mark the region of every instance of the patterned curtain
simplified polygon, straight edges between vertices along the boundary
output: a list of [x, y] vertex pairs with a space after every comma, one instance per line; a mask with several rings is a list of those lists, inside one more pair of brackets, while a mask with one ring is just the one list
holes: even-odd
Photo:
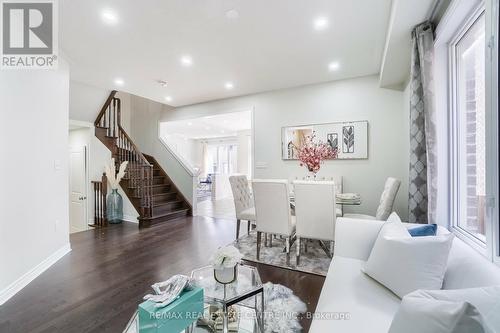
[[412, 45], [410, 95], [410, 154], [409, 177], [409, 223], [435, 223], [436, 202], [437, 162], [436, 129], [434, 95], [433, 66], [434, 54], [434, 42], [433, 27], [431, 23], [426, 22], [415, 27], [412, 33]]

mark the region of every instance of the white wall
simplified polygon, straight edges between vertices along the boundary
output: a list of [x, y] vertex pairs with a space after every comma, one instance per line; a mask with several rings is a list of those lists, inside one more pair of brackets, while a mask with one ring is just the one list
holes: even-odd
[[137, 96], [131, 95], [131, 109], [133, 110], [131, 114], [131, 131], [130, 135], [135, 144], [139, 147], [143, 153], [154, 156], [182, 194], [191, 205], [196, 209], [196, 199], [194, 195], [197, 178], [189, 168], [178, 160], [173, 152], [168, 149], [159, 138], [159, 122], [162, 111], [169, 106]]
[[384, 182], [388, 176], [394, 176], [403, 182], [398, 194], [395, 209], [406, 220], [408, 213], [408, 188], [409, 127], [408, 110], [404, 104], [404, 92], [378, 88], [378, 76], [369, 76], [360, 78], [251, 95], [172, 109], [163, 109], [161, 120], [166, 121], [186, 119], [253, 108], [254, 112], [255, 146], [255, 178], [292, 178], [305, 176], [308, 172], [295, 161], [285, 161], [281, 159], [281, 127], [295, 125], [341, 121], [369, 120], [369, 160], [341, 160], [325, 162], [318, 176], [342, 175], [344, 179], [344, 192], [360, 192], [364, 203], [359, 207], [345, 210], [375, 214]]
[[252, 130], [244, 130], [237, 133], [238, 148], [237, 161], [237, 165], [238, 173], [247, 175], [247, 178], [250, 179], [252, 178], [251, 162], [251, 140]]
[[68, 119], [69, 71], [67, 63], [60, 57], [58, 70], [16, 70], [2, 71], [0, 75], [0, 153], [2, 157], [0, 168], [2, 183], [0, 191], [0, 305], [70, 250], [69, 244], [68, 179]]

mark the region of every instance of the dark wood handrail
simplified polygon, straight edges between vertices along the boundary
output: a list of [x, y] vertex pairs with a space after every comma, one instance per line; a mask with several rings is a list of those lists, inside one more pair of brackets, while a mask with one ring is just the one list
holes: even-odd
[[152, 165], [145, 157], [129, 136], [121, 126], [119, 123], [118, 127], [120, 132], [129, 142], [131, 146], [136, 153], [140, 158], [142, 163], [147, 166], [152, 166]]
[[114, 99], [117, 92], [116, 90], [113, 90], [110, 94], [105, 103], [101, 109], [98, 115], [94, 124], [94, 125], [98, 127], [100, 123], [103, 116], [113, 100]]

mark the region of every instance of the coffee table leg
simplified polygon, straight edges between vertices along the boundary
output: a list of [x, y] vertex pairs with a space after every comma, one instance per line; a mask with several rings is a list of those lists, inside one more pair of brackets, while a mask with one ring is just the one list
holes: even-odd
[[224, 304], [223, 307], [223, 333], [227, 333], [229, 332], [228, 327], [228, 309], [227, 305]]
[[261, 295], [261, 313], [260, 320], [261, 332], [264, 333], [264, 322], [265, 312], [264, 297], [264, 293], [262, 290]]

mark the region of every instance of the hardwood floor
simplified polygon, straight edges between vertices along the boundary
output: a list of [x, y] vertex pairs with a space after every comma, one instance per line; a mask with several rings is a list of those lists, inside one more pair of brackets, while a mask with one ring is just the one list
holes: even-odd
[[[202, 217], [188, 217], [144, 229], [138, 229], [136, 224], [128, 223], [99, 230], [93, 230], [70, 235], [72, 251], [31, 283], [0, 308], [0, 332], [4, 333], [51, 332], [122, 332], [128, 321], [152, 283], [165, 279], [174, 274], [189, 274], [192, 269], [205, 265], [210, 255], [217, 247], [228, 244], [234, 239], [235, 223], [230, 220], [214, 219]], [[282, 284], [292, 289], [308, 305], [308, 311], [314, 312], [324, 280], [324, 277], [263, 265], [257, 264], [262, 280]], [[306, 333], [311, 322], [303, 317], [301, 321]]]

